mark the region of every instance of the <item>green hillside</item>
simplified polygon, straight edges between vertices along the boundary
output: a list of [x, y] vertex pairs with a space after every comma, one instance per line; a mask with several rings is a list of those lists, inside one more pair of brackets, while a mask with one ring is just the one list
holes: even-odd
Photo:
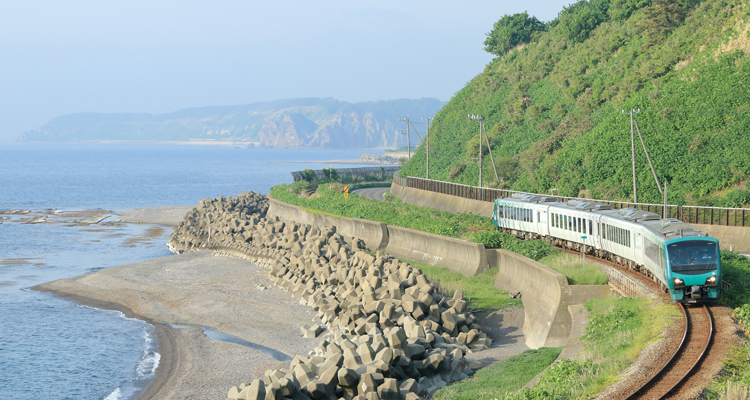
[[[431, 130], [430, 178], [478, 185], [479, 125], [466, 114], [482, 114], [500, 179], [496, 180], [489, 157], [485, 157], [483, 172], [485, 186], [543, 193], [558, 187], [561, 195], [626, 200], [632, 200], [632, 177], [629, 117], [620, 110], [641, 109], [635, 116], [661, 182], [669, 183], [670, 203], [737, 207], [750, 203], [750, 193], [745, 186], [750, 168], [750, 7], [736, 1], [604, 0], [584, 0], [563, 9], [555, 20], [543, 24], [524, 13], [501, 18], [488, 35], [485, 49], [499, 56], [461, 90], [436, 115]], [[661, 203], [661, 199], [636, 133], [636, 154], [639, 201]], [[400, 175], [425, 177], [425, 149], [423, 144], [402, 171]]]

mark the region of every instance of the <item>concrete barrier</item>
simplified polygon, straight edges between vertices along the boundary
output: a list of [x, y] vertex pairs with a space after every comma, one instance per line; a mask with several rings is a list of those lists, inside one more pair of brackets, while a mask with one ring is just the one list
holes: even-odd
[[460, 197], [412, 188], [401, 186], [394, 182], [391, 186], [390, 193], [406, 203], [415, 205], [428, 207], [443, 211], [458, 213], [468, 213], [491, 217], [493, 212], [493, 203], [468, 199]]
[[436, 266], [443, 267], [466, 276], [475, 276], [489, 268], [486, 256], [486, 251], [483, 244], [475, 243], [411, 229], [387, 225], [389, 241], [385, 252], [392, 256], [410, 261]]
[[571, 331], [572, 319], [568, 309], [568, 305], [581, 304], [590, 299], [610, 296], [611, 291], [608, 285], [568, 285], [566, 276], [540, 263], [504, 249], [488, 250], [488, 259], [494, 261], [490, 265], [498, 267], [498, 274], [495, 283], [495, 288], [511, 292], [521, 291], [525, 313], [524, 334], [527, 346], [531, 348], [564, 346], [567, 342]]
[[363, 240], [367, 248], [374, 250], [384, 249], [388, 242], [388, 232], [386, 224], [378, 222], [360, 219], [341, 217], [337, 218], [329, 216], [307, 212], [303, 210], [298, 206], [288, 204], [274, 199], [270, 199], [267, 215], [270, 218], [277, 217], [282, 220], [291, 221], [317, 226], [335, 226], [338, 233], [347, 237], [355, 237]]
[[719, 239], [721, 250], [730, 250], [730, 244], [733, 252], [745, 254], [750, 254], [750, 228], [746, 227], [732, 226], [725, 226], [701, 224], [692, 224], [696, 227], [710, 236]]

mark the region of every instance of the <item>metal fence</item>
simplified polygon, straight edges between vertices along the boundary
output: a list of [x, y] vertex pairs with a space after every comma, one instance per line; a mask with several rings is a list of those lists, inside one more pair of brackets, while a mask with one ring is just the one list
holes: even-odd
[[[750, 226], [750, 209], [692, 206], [667, 205], [666, 216], [670, 218], [674, 218], [688, 223], [727, 226]], [[491, 202], [498, 198], [509, 197], [515, 193], [527, 194], [522, 192], [500, 189], [484, 188], [454, 183], [414, 177], [403, 178], [399, 176], [394, 176], [394, 183], [406, 187], [435, 192], [474, 200]], [[594, 201], [611, 205], [614, 209], [633, 208], [648, 211], [663, 215], [664, 204], [637, 203], [592, 199], [586, 199], [562, 196], [553, 196], [561, 201], [576, 200]]]

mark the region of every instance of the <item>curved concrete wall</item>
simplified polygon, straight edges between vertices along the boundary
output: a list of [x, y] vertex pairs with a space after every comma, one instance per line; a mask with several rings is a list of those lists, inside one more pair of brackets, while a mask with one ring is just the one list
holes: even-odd
[[486, 251], [483, 244], [475, 243], [411, 229], [388, 225], [389, 242], [386, 248], [386, 253], [395, 257], [435, 266], [443, 267], [466, 276], [475, 276], [489, 268], [486, 256]]
[[495, 254], [488, 256], [498, 268], [498, 274], [495, 283], [495, 288], [511, 292], [522, 291], [521, 298], [525, 309], [524, 334], [527, 346], [531, 348], [563, 346], [567, 343], [573, 321], [567, 306], [575, 304], [582, 304], [589, 299], [609, 296], [611, 291], [608, 285], [568, 285], [566, 276], [540, 263], [504, 249], [487, 250]]
[[363, 240], [366, 244], [367, 248], [377, 250], [385, 248], [388, 242], [388, 231], [385, 224], [373, 221], [344, 217], [336, 218], [319, 214], [309, 213], [303, 210], [298, 206], [287, 204], [274, 199], [270, 199], [267, 215], [270, 218], [277, 217], [282, 220], [294, 221], [315, 226], [335, 226], [338, 233], [344, 236], [355, 237]]
[[444, 211], [456, 213], [468, 213], [491, 217], [493, 212], [493, 203], [475, 200], [418, 189], [405, 187], [397, 184], [393, 182], [389, 193], [409, 204], [428, 207]]

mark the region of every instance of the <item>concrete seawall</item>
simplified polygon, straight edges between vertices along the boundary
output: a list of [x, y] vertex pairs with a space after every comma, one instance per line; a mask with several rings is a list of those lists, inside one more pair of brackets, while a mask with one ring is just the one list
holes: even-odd
[[483, 244], [475, 243], [410, 229], [388, 225], [389, 242], [386, 248], [386, 253], [395, 257], [435, 266], [443, 267], [466, 276], [475, 276], [489, 268], [486, 256], [486, 251]]
[[499, 269], [494, 288], [511, 292], [520, 290], [525, 311], [524, 332], [527, 346], [532, 348], [565, 346], [570, 334], [573, 319], [568, 309], [569, 305], [583, 304], [589, 299], [610, 296], [611, 291], [608, 285], [569, 285], [565, 276], [540, 263], [503, 249], [488, 250], [488, 260]]
[[385, 249], [386, 253], [398, 258], [430, 265], [443, 267], [466, 276], [476, 276], [488, 268], [485, 247], [480, 244], [400, 227], [392, 226], [377, 222], [366, 220], [342, 217], [336, 218], [304, 211], [301, 207], [284, 203], [271, 198], [267, 214], [269, 218], [277, 217], [282, 220], [294, 221], [319, 227], [329, 226], [333, 225], [341, 235], [362, 239], [370, 250]]
[[418, 189], [410, 188], [399, 185], [395, 182], [391, 184], [390, 194], [400, 199], [406, 203], [421, 206], [429, 207], [434, 209], [456, 213], [468, 213], [491, 217], [493, 212], [493, 203], [475, 200]]
[[388, 231], [385, 224], [373, 221], [344, 217], [336, 218], [320, 214], [310, 213], [303, 210], [298, 206], [287, 204], [274, 199], [270, 199], [269, 207], [266, 215], [270, 218], [277, 217], [282, 220], [293, 221], [319, 227], [328, 226], [336, 226], [337, 232], [344, 236], [355, 237], [363, 240], [368, 248], [376, 250], [385, 249], [388, 242]]

